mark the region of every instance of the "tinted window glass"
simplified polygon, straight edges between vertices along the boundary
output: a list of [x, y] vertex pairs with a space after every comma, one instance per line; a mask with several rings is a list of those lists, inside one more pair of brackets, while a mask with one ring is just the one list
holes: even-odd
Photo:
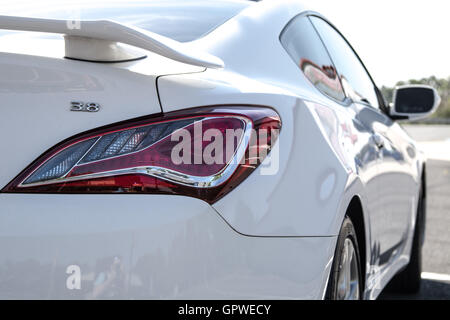
[[310, 17], [310, 18], [320, 35], [325, 44], [341, 78], [342, 84], [347, 95], [356, 102], [363, 102], [371, 104], [374, 107], [379, 108], [379, 104], [374, 85], [361, 62], [353, 50], [346, 41], [335, 29], [322, 19], [315, 17]]
[[330, 97], [340, 101], [344, 100], [345, 96], [335, 69], [322, 42], [318, 36], [316, 31], [307, 17], [299, 17], [291, 21], [283, 32], [280, 39], [282, 44], [293, 60], [299, 67], [307, 78], [313, 83], [318, 90]]

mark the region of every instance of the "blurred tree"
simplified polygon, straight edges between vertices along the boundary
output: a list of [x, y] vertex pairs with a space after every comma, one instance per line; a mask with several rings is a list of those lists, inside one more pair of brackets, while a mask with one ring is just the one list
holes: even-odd
[[[400, 81], [395, 86], [399, 86], [407, 84], [424, 84], [429, 85], [437, 89], [442, 99], [441, 104], [438, 110], [433, 116], [435, 118], [450, 118], [450, 76], [446, 79], [439, 79], [432, 75], [431, 77], [418, 80]], [[387, 102], [392, 102], [394, 88], [384, 86], [380, 89]]]

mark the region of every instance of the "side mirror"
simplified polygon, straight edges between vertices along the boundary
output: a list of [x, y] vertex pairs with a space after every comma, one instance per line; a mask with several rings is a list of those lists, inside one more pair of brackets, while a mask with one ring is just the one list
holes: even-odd
[[392, 119], [397, 120], [416, 120], [425, 118], [433, 114], [439, 106], [441, 99], [436, 89], [430, 86], [424, 85], [407, 85], [395, 88], [393, 98], [393, 103], [390, 108], [389, 112]]

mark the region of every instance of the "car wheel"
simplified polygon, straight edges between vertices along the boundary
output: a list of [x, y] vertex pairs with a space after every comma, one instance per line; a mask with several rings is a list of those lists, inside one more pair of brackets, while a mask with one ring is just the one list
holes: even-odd
[[422, 249], [424, 241], [425, 230], [426, 202], [423, 191], [423, 186], [421, 186], [419, 201], [418, 205], [417, 220], [415, 228], [413, 242], [409, 264], [406, 268], [394, 277], [389, 286], [390, 291], [408, 294], [414, 294], [419, 292], [421, 287], [422, 257]]
[[329, 281], [326, 295], [326, 299], [331, 300], [360, 300], [362, 290], [360, 259], [358, 244], [354, 227], [352, 222], [347, 216], [342, 225], [339, 236]]

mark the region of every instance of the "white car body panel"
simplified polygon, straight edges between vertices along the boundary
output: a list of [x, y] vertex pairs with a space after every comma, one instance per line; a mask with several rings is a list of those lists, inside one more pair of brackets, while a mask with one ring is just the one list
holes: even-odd
[[[339, 203], [347, 183], [347, 172], [337, 156], [329, 157], [329, 145], [316, 123], [311, 110], [302, 100], [274, 87], [228, 75], [223, 76], [216, 82], [212, 69], [204, 73], [161, 77], [158, 82], [162, 105], [164, 110], [186, 109], [193, 100], [195, 105], [212, 105], [219, 99], [225, 104], [244, 104], [265, 105], [275, 108], [283, 120], [283, 127], [279, 137], [280, 162], [279, 166], [280, 170], [276, 175], [261, 175], [264, 164], [258, 169], [258, 173], [247, 178], [238, 188], [237, 192], [231, 193], [213, 205], [238, 232], [248, 235], [259, 236], [336, 236], [343, 218], [336, 215], [335, 210]], [[305, 196], [300, 204], [295, 194], [300, 192]], [[321, 212], [317, 219], [310, 219], [310, 213]], [[306, 144], [300, 143], [305, 135], [312, 139]], [[331, 185], [326, 185], [329, 179], [333, 180]], [[175, 91], [180, 93], [177, 95], [170, 95]], [[285, 221], [291, 222], [287, 227]], [[232, 85], [239, 82], [239, 86]]]
[[[21, 130], [15, 134], [15, 139], [6, 139], [2, 141], [3, 147], [8, 149], [14, 161], [2, 156], [0, 165], [3, 169], [0, 173], [0, 185], [5, 185], [42, 153], [62, 141], [78, 133], [116, 122], [161, 112], [155, 80], [158, 76], [175, 72], [200, 72], [203, 68], [191, 66], [153, 55], [146, 60], [117, 66], [99, 64], [76, 61], [16, 54], [5, 53], [0, 56], [0, 66], [2, 75], [0, 97], [2, 106], [2, 116], [0, 120], [0, 134], [6, 137], [16, 130], [19, 123]], [[100, 104], [101, 111], [97, 113], [70, 112], [70, 101], [94, 102]]]
[[[143, 116], [211, 105], [248, 105], [273, 107], [282, 119], [282, 130], [276, 145], [279, 151], [279, 171], [273, 175], [261, 174], [269, 158], [234, 190], [212, 205], [197, 199], [165, 195], [60, 195], [0, 194], [0, 271], [0, 298], [91, 298], [96, 269], [100, 261], [119, 255], [129, 286], [122, 298], [198, 298], [323, 299], [326, 289], [340, 227], [350, 205], [356, 198], [361, 202], [364, 225], [365, 298], [375, 299], [392, 277], [409, 262], [420, 186], [425, 160], [412, 141], [398, 125], [388, 121], [379, 112], [357, 104], [344, 107], [321, 94], [295, 66], [279, 40], [280, 32], [292, 18], [307, 11], [303, 5], [295, 1], [270, 1], [252, 5], [205, 36], [188, 44], [225, 62], [223, 69], [207, 69], [178, 62], [149, 53], [147, 59], [129, 63], [100, 64], [62, 59], [64, 41], [21, 34], [2, 36], [0, 59], [0, 98], [1, 102], [0, 136], [13, 138], [0, 141], [10, 157], [0, 157], [0, 186], [3, 187], [48, 149], [76, 134], [110, 124]], [[65, 288], [65, 267], [77, 264], [85, 270], [82, 291], [70, 291]], [[102, 106], [99, 113], [77, 113], [69, 111], [70, 101], [96, 102]], [[387, 148], [382, 154], [376, 153], [371, 139], [374, 131], [384, 135]], [[27, 50], [23, 38], [33, 43], [48, 43], [46, 47]], [[35, 272], [23, 278], [11, 270], [11, 266]], [[381, 250], [389, 252], [384, 264]], [[395, 247], [400, 240], [400, 245], [390, 253], [387, 247]]]
[[[108, 257], [120, 257], [124, 275], [129, 283], [126, 295], [118, 298], [141, 299], [294, 299], [301, 297], [308, 299], [322, 299], [326, 277], [322, 270], [323, 266], [330, 267], [329, 257], [334, 253], [335, 238], [282, 238], [276, 239], [241, 236], [231, 229], [207, 203], [197, 199], [166, 195], [127, 196], [127, 201], [108, 195], [94, 195], [87, 197], [80, 195], [26, 195], [1, 194], [0, 199], [2, 207], [0, 214], [0, 240], [2, 272], [0, 276], [1, 289], [0, 298], [5, 299], [42, 298], [75, 299], [96, 298], [92, 291], [99, 262]], [[84, 276], [80, 290], [69, 290], [65, 287], [67, 267], [75, 264], [80, 266]], [[32, 273], [22, 273], [28, 269]]]

